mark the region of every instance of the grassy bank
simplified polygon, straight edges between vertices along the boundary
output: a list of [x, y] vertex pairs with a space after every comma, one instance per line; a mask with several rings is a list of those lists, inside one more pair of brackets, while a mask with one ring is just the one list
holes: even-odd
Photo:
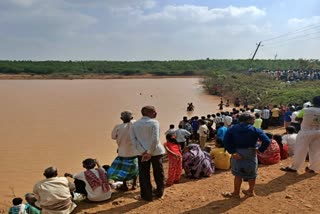
[[289, 83], [276, 80], [265, 74], [258, 73], [254, 73], [251, 75], [226, 72], [215, 72], [205, 77], [202, 82], [205, 88], [211, 95], [222, 96], [226, 99], [230, 99], [231, 103], [238, 96], [241, 100], [248, 99], [249, 104], [253, 105], [260, 108], [266, 105], [282, 104], [286, 105], [290, 103], [295, 104], [301, 104], [306, 100], [310, 100], [315, 96], [320, 96], [320, 81], [309, 81], [293, 82]]

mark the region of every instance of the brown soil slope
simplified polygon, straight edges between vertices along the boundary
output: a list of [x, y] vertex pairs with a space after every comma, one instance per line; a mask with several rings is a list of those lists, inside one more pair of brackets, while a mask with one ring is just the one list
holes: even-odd
[[[182, 177], [180, 184], [167, 188], [164, 199], [151, 202], [136, 201], [133, 197], [139, 194], [139, 190], [126, 192], [115, 192], [111, 200], [107, 202], [97, 203], [81, 202], [76, 209], [76, 213], [168, 213], [183, 213], [188, 214], [211, 213], [291, 213], [320, 213], [320, 200], [319, 196], [320, 188], [320, 175], [307, 173], [302, 170], [298, 173], [284, 172], [279, 170], [280, 166], [285, 166], [291, 163], [292, 159], [290, 158], [275, 165], [267, 166], [259, 166], [259, 174], [255, 190], [256, 196], [250, 198], [246, 197], [242, 194], [240, 199], [232, 198], [225, 198], [221, 196], [221, 192], [226, 191], [232, 191], [233, 185], [233, 177], [230, 171], [218, 171], [211, 177], [198, 180], [192, 180]], [[248, 185], [246, 182], [242, 184], [242, 189], [246, 189]]]

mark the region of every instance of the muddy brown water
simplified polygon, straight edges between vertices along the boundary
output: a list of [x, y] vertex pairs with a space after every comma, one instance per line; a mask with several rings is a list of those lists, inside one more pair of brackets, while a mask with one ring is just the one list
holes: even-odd
[[140, 110], [143, 105], [154, 105], [158, 112], [157, 118], [160, 122], [162, 142], [164, 141], [164, 133], [172, 122], [176, 126], [183, 116], [187, 115], [186, 108], [188, 102], [194, 102], [195, 110], [191, 115], [204, 115], [218, 111], [219, 98], [206, 94], [202, 89], [198, 78], [169, 78], [165, 79], [120, 79], [98, 80], [0, 80], [0, 98], [1, 102], [0, 123], [0, 206], [9, 203], [14, 195], [22, 197], [26, 193], [32, 191], [32, 187], [38, 180], [43, 179], [42, 173], [45, 168], [52, 165], [57, 166], [60, 176], [65, 172], [75, 173], [82, 170], [82, 160], [89, 157], [97, 158], [102, 163], [110, 164], [116, 156], [116, 143], [111, 138], [111, 131], [116, 124], [120, 123], [120, 112], [124, 110], [131, 110], [134, 114], [134, 120], [141, 117]]

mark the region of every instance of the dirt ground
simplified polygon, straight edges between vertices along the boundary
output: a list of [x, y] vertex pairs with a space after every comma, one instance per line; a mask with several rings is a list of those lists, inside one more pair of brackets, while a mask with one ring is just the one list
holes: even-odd
[[[255, 197], [246, 197], [242, 194], [240, 199], [232, 198], [225, 198], [221, 196], [221, 192], [228, 191], [232, 191], [233, 185], [233, 176], [229, 170], [218, 170], [210, 177], [197, 180], [186, 179], [183, 175], [180, 183], [165, 189], [165, 197], [160, 200], [155, 200], [151, 202], [138, 201], [134, 199], [134, 195], [139, 195], [139, 190], [124, 192], [115, 191], [110, 201], [99, 203], [92, 203], [84, 201], [80, 202], [74, 213], [134, 213], [138, 214], [145, 213], [180, 213], [189, 214], [212, 213], [297, 213], [320, 213], [320, 200], [319, 196], [320, 188], [320, 178], [319, 174], [314, 174], [306, 173], [302, 170], [297, 173], [279, 171], [279, 167], [286, 166], [291, 163], [292, 159], [290, 158], [277, 164], [269, 166], [259, 166], [258, 176], [255, 191]], [[273, 133], [283, 133], [284, 129], [279, 129], [270, 130]], [[241, 189], [247, 189], [248, 183], [244, 182]], [[165, 166], [167, 171], [167, 162]]]
[[[114, 191], [111, 200], [105, 202], [95, 203], [84, 201], [78, 202], [77, 207], [73, 213], [80, 213], [87, 214], [92, 213], [107, 214], [126, 213], [138, 214], [149, 213], [171, 213], [195, 214], [210, 213], [250, 213], [320, 213], [320, 201], [319, 197], [320, 187], [320, 175], [307, 173], [301, 170], [297, 173], [285, 172], [279, 170], [280, 167], [289, 165], [293, 159], [290, 158], [277, 164], [269, 166], [259, 166], [257, 182], [255, 189], [255, 197], [248, 198], [242, 194], [240, 199], [232, 198], [225, 198], [221, 196], [221, 192], [228, 191], [232, 191], [233, 185], [233, 177], [230, 170], [218, 170], [210, 177], [197, 180], [195, 179], [188, 179], [182, 176], [181, 182], [165, 189], [165, 195], [163, 199], [150, 202], [138, 201], [134, 199], [134, 196], [139, 195], [139, 190], [124, 192], [118, 191]], [[269, 130], [273, 133], [284, 133], [284, 128]], [[0, 208], [0, 213], [6, 213], [7, 207]], [[244, 182], [241, 189], [247, 189], [248, 183]], [[167, 163], [164, 163], [165, 169], [167, 175]]]

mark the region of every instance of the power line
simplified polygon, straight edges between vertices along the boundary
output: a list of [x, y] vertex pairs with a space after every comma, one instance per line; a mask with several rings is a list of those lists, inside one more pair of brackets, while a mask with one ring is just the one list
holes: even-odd
[[316, 32], [309, 33], [307, 34], [297, 35], [293, 37], [291, 37], [285, 40], [279, 41], [274, 42], [265, 44], [265, 43], [263, 44], [267, 46], [271, 45], [271, 46], [285, 42], [295, 40], [301, 38], [306, 38], [306, 40], [308, 36], [316, 35], [320, 33], [320, 31], [316, 31]]
[[[309, 40], [316, 39], [320, 38], [320, 36], [315, 36], [317, 37], [310, 37], [306, 38], [300, 37], [302, 38], [297, 38], [285, 41], [281, 44], [278, 43], [269, 45], [265, 45], [266, 47], [270, 49], [270, 48], [274, 48], [284, 46], [289, 44], [295, 41], [299, 41], [303, 40], [307, 41]], [[277, 45], [278, 44], [280, 45]]]
[[319, 26], [320, 28], [320, 24], [313, 24], [311, 25], [310, 25], [303, 27], [302, 28], [291, 32], [286, 32], [288, 33], [281, 34], [278, 36], [274, 37], [264, 40], [261, 41], [263, 42], [271, 41], [282, 37], [284, 37], [289, 36], [294, 34], [303, 32], [318, 28]]

